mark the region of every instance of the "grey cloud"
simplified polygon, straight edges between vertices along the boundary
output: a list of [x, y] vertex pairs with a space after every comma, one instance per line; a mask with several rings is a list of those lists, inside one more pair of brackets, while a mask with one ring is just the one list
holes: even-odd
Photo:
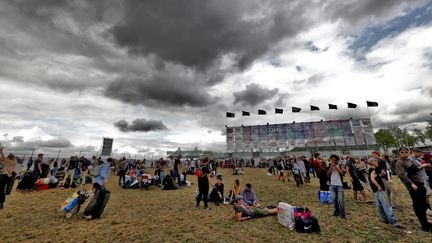
[[187, 8], [182, 1], [126, 1], [123, 15], [124, 19], [118, 23], [111, 29], [117, 45], [128, 48], [130, 54], [156, 55], [164, 60], [203, 70], [212, 66], [218, 60], [229, 54], [236, 61], [235, 65], [242, 69], [249, 65], [253, 61], [264, 54], [274, 45], [286, 37], [293, 36], [309, 24], [309, 20], [302, 15], [308, 9], [306, 5], [298, 2], [276, 1], [269, 2], [255, 1], [224, 1], [214, 0], [208, 1], [192, 0], [187, 2]]
[[25, 147], [29, 147], [48, 148], [68, 148], [72, 146], [72, 144], [68, 139], [64, 138], [53, 138], [55, 139], [46, 140], [42, 140], [26, 141], [19, 145], [20, 146]]
[[308, 87], [311, 86], [315, 86], [322, 82], [324, 80], [325, 76], [321, 74], [315, 74], [313, 75], [312, 75], [306, 79], [300, 80], [294, 80], [293, 83], [296, 86], [304, 86]]
[[280, 90], [276, 88], [274, 89], [266, 89], [255, 83], [253, 83], [246, 86], [245, 90], [233, 93], [235, 100], [234, 99], [234, 104], [238, 104], [239, 103], [244, 106], [254, 106], [274, 97], [279, 91]]
[[151, 120], [141, 119], [136, 119], [130, 123], [123, 119], [118, 121], [114, 123], [114, 126], [118, 128], [120, 131], [127, 132], [148, 132], [153, 131], [168, 130], [168, 129], [162, 122], [162, 121]]
[[199, 85], [198, 81], [190, 78], [163, 72], [164, 73], [158, 73], [150, 77], [137, 79], [119, 80], [111, 83], [105, 91], [106, 96], [136, 105], [140, 104], [153, 107], [161, 107], [172, 106], [179, 107], [184, 106], [201, 107], [206, 106], [213, 102], [215, 98], [210, 95], [207, 91], [206, 88]]
[[24, 137], [22, 136], [14, 136], [12, 140], [10, 141], [13, 143], [23, 143], [24, 141]]

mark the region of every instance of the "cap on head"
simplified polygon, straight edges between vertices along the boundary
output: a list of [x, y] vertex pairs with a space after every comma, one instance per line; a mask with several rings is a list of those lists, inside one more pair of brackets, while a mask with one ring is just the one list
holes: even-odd
[[233, 200], [233, 202], [236, 202], [234, 203], [238, 202], [238, 201], [243, 199], [244, 198], [240, 195], [236, 195]]

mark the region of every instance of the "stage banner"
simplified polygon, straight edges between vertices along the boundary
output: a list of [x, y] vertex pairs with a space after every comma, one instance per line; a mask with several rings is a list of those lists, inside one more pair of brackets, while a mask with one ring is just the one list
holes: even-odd
[[247, 126], [245, 127], [243, 127], [243, 141], [250, 141], [252, 140], [251, 131], [251, 127]]
[[260, 140], [259, 131], [259, 126], [251, 126], [251, 139], [254, 141], [258, 141]]

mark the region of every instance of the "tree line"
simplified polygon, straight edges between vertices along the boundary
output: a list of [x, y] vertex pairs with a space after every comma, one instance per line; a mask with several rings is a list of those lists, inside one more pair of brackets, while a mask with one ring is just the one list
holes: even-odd
[[432, 118], [427, 121], [427, 125], [424, 130], [417, 128], [413, 129], [412, 132], [409, 132], [408, 128], [401, 129], [398, 125], [390, 125], [386, 128], [379, 129], [375, 134], [376, 144], [381, 148], [386, 151], [390, 148], [398, 148], [402, 146], [414, 147], [415, 146], [430, 146], [432, 139]]

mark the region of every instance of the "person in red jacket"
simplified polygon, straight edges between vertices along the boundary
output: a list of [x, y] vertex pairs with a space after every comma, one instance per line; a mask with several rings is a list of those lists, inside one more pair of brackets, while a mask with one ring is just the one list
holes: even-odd
[[318, 152], [314, 154], [314, 165], [313, 165], [319, 179], [320, 185], [320, 190], [324, 191], [328, 191], [329, 190], [328, 179], [327, 172], [326, 174], [324, 163], [323, 165], [323, 160], [321, 159], [320, 152], [319, 154]]

